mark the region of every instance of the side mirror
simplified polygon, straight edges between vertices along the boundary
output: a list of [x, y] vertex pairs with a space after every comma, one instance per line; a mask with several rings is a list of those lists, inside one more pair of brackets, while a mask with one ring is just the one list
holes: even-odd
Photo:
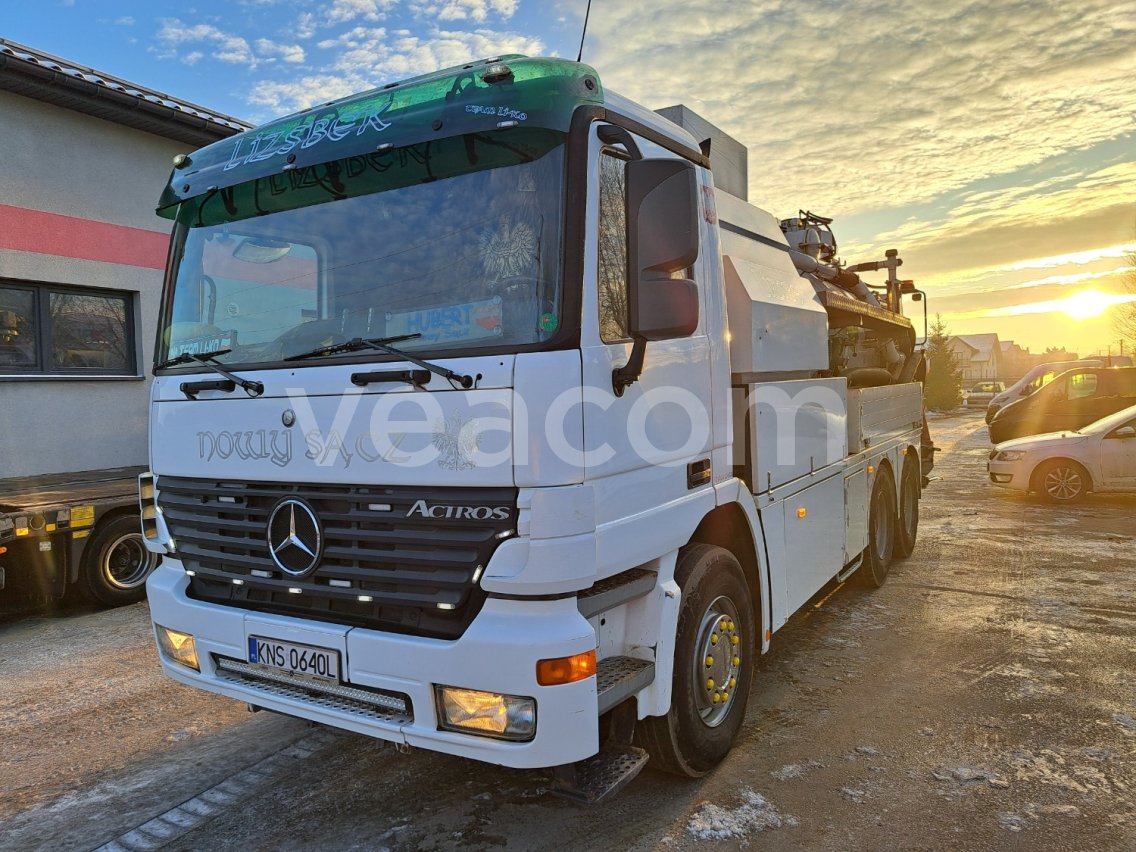
[[1120, 439], [1129, 439], [1136, 438], [1136, 427], [1126, 425], [1115, 430], [1109, 437]]
[[698, 188], [694, 164], [684, 160], [668, 159], [638, 159], [626, 163], [629, 312], [629, 325], [634, 344], [629, 362], [613, 372], [613, 390], [618, 396], [641, 375], [645, 342], [685, 337], [693, 333], [698, 325], [699, 311], [697, 287], [692, 280], [671, 278], [672, 274], [689, 268], [697, 258], [699, 250]]
[[1033, 385], [1027, 385], [1022, 388], [1021, 392], [1021, 396], [1025, 397], [1031, 395], [1034, 391]]

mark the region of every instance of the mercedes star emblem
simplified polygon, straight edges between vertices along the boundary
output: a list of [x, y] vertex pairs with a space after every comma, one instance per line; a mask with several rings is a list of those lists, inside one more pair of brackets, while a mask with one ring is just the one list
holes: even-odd
[[267, 528], [267, 541], [271, 558], [276, 565], [288, 575], [299, 577], [313, 572], [318, 565], [322, 549], [322, 534], [320, 524], [312, 508], [301, 499], [289, 497], [280, 501], [273, 510], [269, 518]]

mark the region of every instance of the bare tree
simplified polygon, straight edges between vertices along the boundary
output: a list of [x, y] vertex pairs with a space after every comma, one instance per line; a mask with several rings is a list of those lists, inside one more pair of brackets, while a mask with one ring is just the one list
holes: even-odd
[[[1136, 352], [1136, 301], [1115, 306], [1113, 317], [1115, 329], [1120, 336], [1123, 343], [1131, 352]], [[1130, 268], [1124, 278], [1125, 290], [1136, 299], [1136, 251], [1127, 253], [1126, 258]]]

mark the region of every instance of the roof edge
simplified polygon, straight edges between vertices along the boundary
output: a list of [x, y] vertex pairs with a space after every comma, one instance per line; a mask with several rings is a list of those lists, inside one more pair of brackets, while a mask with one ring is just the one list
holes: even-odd
[[201, 146], [249, 129], [252, 125], [241, 120], [69, 61], [0, 37], [0, 89], [196, 146]]

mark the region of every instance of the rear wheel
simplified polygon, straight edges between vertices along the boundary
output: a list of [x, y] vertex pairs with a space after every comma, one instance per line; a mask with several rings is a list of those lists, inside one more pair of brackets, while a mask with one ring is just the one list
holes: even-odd
[[899, 493], [898, 526], [894, 554], [895, 558], [904, 559], [911, 555], [916, 543], [919, 519], [919, 475], [916, 469], [918, 463], [912, 462], [910, 452], [903, 465]]
[[711, 545], [695, 544], [681, 550], [675, 576], [682, 592], [676, 639], [671, 708], [666, 716], [645, 718], [637, 726], [636, 739], [651, 755], [651, 767], [688, 777], [700, 777], [712, 769], [727, 755], [744, 718], [758, 642], [751, 592], [739, 562], [728, 550]]
[[100, 525], [91, 538], [85, 550], [80, 568], [79, 587], [88, 598], [109, 606], [118, 606], [142, 600], [145, 596], [145, 581], [161, 558], [146, 549], [142, 538], [139, 518], [135, 515], [122, 515]]
[[888, 575], [896, 544], [897, 527], [895, 485], [893, 476], [889, 467], [883, 466], [878, 469], [873, 487], [869, 511], [868, 544], [859, 573], [863, 584], [874, 589], [882, 586]]
[[1073, 461], [1064, 459], [1054, 459], [1040, 465], [1034, 475], [1034, 488], [1047, 501], [1057, 503], [1069, 503], [1079, 501], [1091, 488], [1090, 476], [1083, 466]]

